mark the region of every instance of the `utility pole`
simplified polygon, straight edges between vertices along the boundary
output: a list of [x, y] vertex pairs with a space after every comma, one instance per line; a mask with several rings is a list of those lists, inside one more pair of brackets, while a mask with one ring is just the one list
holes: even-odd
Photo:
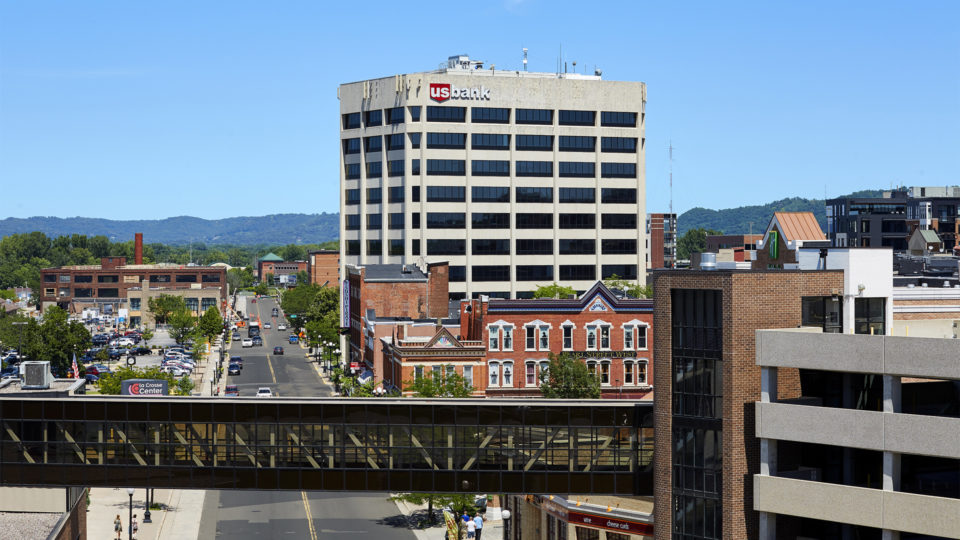
[[[672, 167], [673, 161], [672, 152], [673, 154], [672, 140], [670, 140], [669, 147], [669, 197], [670, 195], [669, 204], [669, 210], [668, 219], [675, 220], [675, 217], [673, 209], [673, 174]], [[671, 268], [675, 268], [676, 266], [677, 251], [676, 246], [677, 241], [676, 232], [678, 228], [675, 224], [674, 229], [674, 234], [672, 254]]]

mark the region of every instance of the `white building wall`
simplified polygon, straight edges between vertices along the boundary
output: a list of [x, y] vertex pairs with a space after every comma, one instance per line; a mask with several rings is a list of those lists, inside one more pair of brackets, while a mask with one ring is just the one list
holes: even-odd
[[[828, 248], [825, 270], [844, 270], [844, 282], [843, 333], [852, 333], [854, 329], [855, 305], [856, 298], [885, 298], [885, 334], [891, 335], [893, 324], [893, 251], [888, 248], [864, 249], [842, 248]], [[798, 265], [800, 270], [813, 270], [824, 269], [819, 248], [801, 248], [798, 252]]]

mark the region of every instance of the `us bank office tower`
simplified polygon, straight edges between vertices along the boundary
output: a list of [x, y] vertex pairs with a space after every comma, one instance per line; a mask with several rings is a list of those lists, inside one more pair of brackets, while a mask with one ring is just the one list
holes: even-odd
[[348, 83], [340, 86], [340, 211], [341, 265], [416, 264], [449, 261], [450, 299], [479, 297], [528, 298], [538, 286], [558, 282], [583, 292], [610, 275], [645, 282], [645, 83], [602, 80], [601, 74], [547, 73], [499, 70], [463, 56], [455, 56], [437, 70]]

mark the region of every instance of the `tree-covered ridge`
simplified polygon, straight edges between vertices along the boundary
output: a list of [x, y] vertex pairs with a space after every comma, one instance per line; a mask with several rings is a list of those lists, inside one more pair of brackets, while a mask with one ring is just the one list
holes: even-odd
[[[714, 210], [698, 207], [689, 210], [678, 216], [678, 232], [681, 236], [689, 230], [700, 228], [720, 231], [724, 234], [746, 234], [750, 232], [752, 223], [752, 230], [754, 234], [762, 233], [774, 213], [779, 211], [796, 212], [810, 211], [814, 213], [822, 229], [826, 230], [825, 200], [793, 197], [770, 202], [764, 205], [745, 206], [731, 209]], [[845, 196], [850, 197], [882, 197], [882, 190], [863, 190]]]
[[103, 236], [112, 241], [125, 241], [133, 238], [135, 232], [142, 232], [146, 241], [174, 245], [181, 245], [197, 242], [208, 244], [256, 245], [263, 244], [296, 244], [319, 243], [339, 239], [339, 213], [322, 214], [275, 214], [263, 216], [247, 216], [213, 220], [187, 216], [172, 217], [160, 220], [117, 220], [77, 217], [68, 218], [52, 217], [9, 218], [0, 220], [0, 236], [38, 232], [54, 237], [81, 234], [92, 236]]

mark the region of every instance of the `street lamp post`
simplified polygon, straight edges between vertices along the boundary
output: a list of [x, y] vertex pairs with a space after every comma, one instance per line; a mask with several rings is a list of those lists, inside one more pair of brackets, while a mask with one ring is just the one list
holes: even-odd
[[17, 352], [18, 356], [18, 362], [22, 361], [22, 327], [28, 323], [25, 321], [19, 321], [10, 323], [18, 327], [18, 350]]
[[150, 507], [151, 507], [151, 489], [147, 487], [146, 491], [145, 504], [145, 509], [143, 519], [143, 523], [152, 523]]
[[128, 529], [128, 539], [131, 540], [133, 539], [132, 522], [132, 500], [134, 489], [132, 488], [127, 488], [127, 492], [129, 497], [129, 506]]
[[509, 510], [505, 509], [502, 512], [502, 517], [504, 525], [503, 528], [503, 539], [508, 540], [509, 536], [509, 530], [511, 514]]

